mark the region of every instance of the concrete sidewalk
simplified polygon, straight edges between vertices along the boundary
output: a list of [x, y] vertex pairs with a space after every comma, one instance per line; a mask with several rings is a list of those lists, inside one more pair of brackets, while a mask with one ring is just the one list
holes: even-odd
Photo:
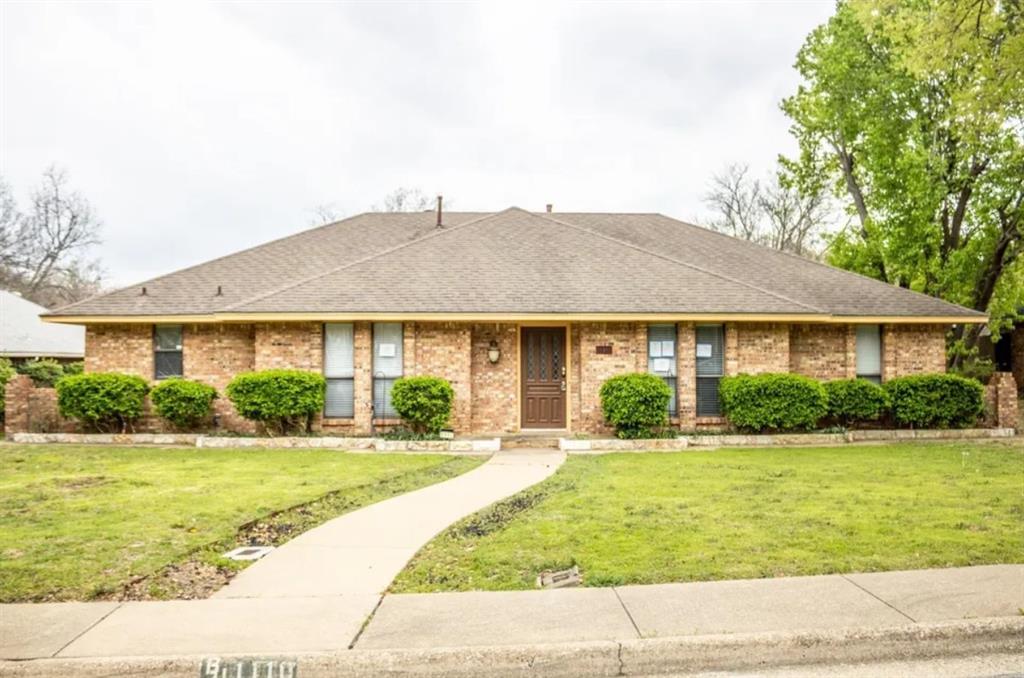
[[355, 645], [356, 649], [429, 648], [607, 641], [772, 632], [825, 631], [846, 628], [887, 628], [923, 622], [1018, 616], [1024, 607], [1024, 565], [996, 565], [949, 569], [636, 586], [516, 592], [482, 592], [387, 595]]
[[445, 528], [465, 516], [543, 480], [555, 472], [566, 457], [561, 451], [501, 451], [481, 466], [465, 474], [340, 516], [291, 540], [245, 570], [211, 599], [191, 601], [68, 603], [0, 605], [0, 659], [60, 657], [302, 652], [346, 650], [380, 600], [384, 590], [420, 547]]
[[[738, 638], [751, 634], [827, 633], [846, 629], [879, 630], [968, 619], [1019, 618], [1024, 604], [1024, 565], [995, 565], [953, 569], [545, 591], [386, 595], [355, 644], [355, 651], [412, 651], [443, 648], [485, 648], [605, 642], [732, 636]], [[239, 654], [277, 655], [345, 652], [379, 598], [372, 594], [343, 594], [317, 597], [224, 598], [193, 601], [0, 605], [0, 658], [169, 657]]]

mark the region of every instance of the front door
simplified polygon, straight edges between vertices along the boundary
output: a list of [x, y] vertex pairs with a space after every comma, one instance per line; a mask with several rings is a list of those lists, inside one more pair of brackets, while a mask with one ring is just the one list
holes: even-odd
[[522, 327], [521, 332], [521, 364], [522, 388], [521, 399], [522, 415], [521, 428], [564, 428], [566, 424], [566, 335], [565, 328], [536, 327]]

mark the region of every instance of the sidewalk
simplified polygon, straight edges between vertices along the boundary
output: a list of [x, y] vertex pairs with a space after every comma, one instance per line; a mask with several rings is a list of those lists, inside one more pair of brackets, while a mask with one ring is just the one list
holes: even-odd
[[[67, 603], [0, 606], [0, 657], [8, 659], [110, 657], [196, 657], [222, 654], [301, 655], [324, 653], [358, 655], [361, 662], [370, 661], [375, 652], [528, 646], [567, 647], [607, 640], [628, 645], [657, 639], [745, 637], [751, 634], [825, 633], [853, 628], [859, 633], [920, 626], [923, 631], [930, 623], [1002, 617], [1017, 622], [1024, 604], [1024, 565], [996, 565], [935, 570], [546, 591], [386, 595], [362, 633], [358, 633], [364, 617], [353, 618], [350, 607], [357, 602], [362, 610], [376, 598], [345, 594], [305, 597], [228, 598], [147, 603]], [[346, 652], [356, 635], [355, 653]], [[33, 662], [19, 664], [27, 671]]]
[[463, 475], [340, 516], [291, 540], [245, 570], [211, 599], [191, 601], [113, 602], [0, 605], [0, 659], [60, 657], [306, 652], [345, 650], [379, 602], [384, 591], [418, 549], [439, 532], [461, 518], [543, 480], [555, 472], [566, 457], [561, 451], [501, 451], [481, 466]]

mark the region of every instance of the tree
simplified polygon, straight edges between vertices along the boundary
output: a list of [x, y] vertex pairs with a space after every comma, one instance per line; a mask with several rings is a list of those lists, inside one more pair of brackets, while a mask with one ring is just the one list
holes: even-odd
[[88, 257], [92, 246], [99, 244], [100, 223], [96, 218], [88, 201], [77, 192], [69, 190], [67, 174], [64, 170], [52, 166], [44, 172], [41, 184], [32, 194], [29, 211], [25, 214], [19, 211], [8, 184], [0, 179], [0, 283], [4, 288], [19, 292], [26, 298], [49, 307], [73, 302], [96, 294], [103, 277], [97, 260]]
[[[803, 190], [826, 180], [855, 220], [832, 239], [828, 258], [833, 264], [989, 313], [994, 337], [1014, 320], [1024, 299], [1024, 271], [1020, 258], [1024, 220], [1024, 123], [1024, 40], [1020, 2], [991, 0], [839, 0], [835, 16], [808, 36], [795, 65], [805, 82], [782, 105], [801, 150], [798, 157], [781, 161]], [[975, 348], [980, 327], [958, 327], [951, 339], [953, 365]]]
[[718, 214], [710, 223], [715, 229], [742, 239], [753, 241], [780, 250], [803, 256], [813, 257], [821, 235], [829, 218], [829, 209], [825, 193], [819, 189], [803, 195], [779, 175], [764, 183], [750, 176], [748, 165], [733, 164], [713, 176], [710, 188], [703, 200]]
[[377, 212], [415, 212], [433, 209], [435, 205], [435, 199], [427, 196], [419, 188], [398, 187], [386, 196], [381, 202], [374, 205], [371, 209]]

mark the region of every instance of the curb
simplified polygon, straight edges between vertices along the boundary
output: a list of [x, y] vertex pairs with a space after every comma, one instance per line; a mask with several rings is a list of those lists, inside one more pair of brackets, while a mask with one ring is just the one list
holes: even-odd
[[[358, 650], [298, 655], [299, 674], [303, 676], [445, 676], [457, 678], [485, 675], [493, 678], [603, 676], [655, 675], [668, 673], [752, 669], [779, 666], [922, 659], [992, 653], [1024, 653], [1024, 616], [917, 624], [885, 628], [853, 628], [824, 631], [781, 632], [720, 635], [512, 646], [441, 648], [418, 650]], [[194, 678], [199, 670], [202, 657], [132, 657], [116, 658], [46, 659], [23, 661], [0, 661], [0, 676], [27, 678], [62, 675], [91, 678], [121, 675]]]

